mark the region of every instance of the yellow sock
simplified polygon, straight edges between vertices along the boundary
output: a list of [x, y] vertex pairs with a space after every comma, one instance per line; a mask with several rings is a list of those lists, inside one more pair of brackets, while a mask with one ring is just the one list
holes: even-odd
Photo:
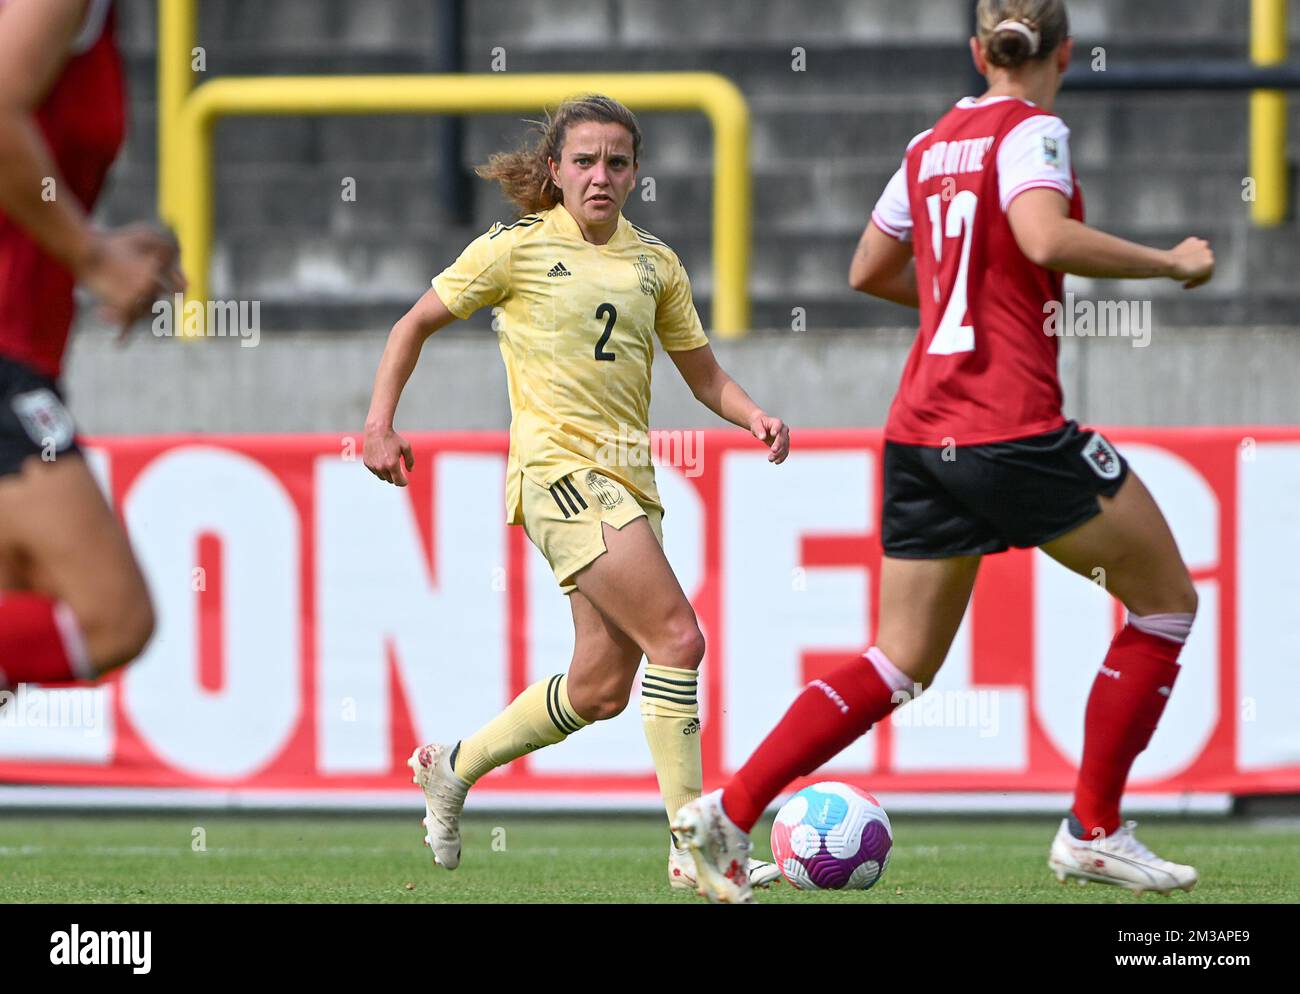
[[702, 765], [696, 671], [647, 665], [642, 682], [641, 711], [644, 730], [654, 763], [663, 800], [670, 821], [681, 806], [699, 797], [702, 792]]
[[460, 742], [453, 760], [453, 771], [470, 785], [491, 770], [538, 749], [559, 742], [588, 724], [574, 710], [567, 694], [567, 675], [556, 675], [527, 687], [506, 709], [471, 736]]

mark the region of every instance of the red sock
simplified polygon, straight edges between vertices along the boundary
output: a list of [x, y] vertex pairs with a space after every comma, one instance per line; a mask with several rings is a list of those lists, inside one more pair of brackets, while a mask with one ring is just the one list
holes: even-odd
[[1072, 810], [1086, 838], [1094, 838], [1098, 828], [1108, 835], [1120, 828], [1120, 802], [1134, 759], [1147, 747], [1164, 710], [1179, 670], [1177, 660], [1183, 645], [1139, 630], [1128, 624], [1117, 635], [1094, 682], [1086, 707], [1084, 748]]
[[721, 803], [726, 814], [740, 829], [749, 832], [772, 800], [796, 777], [810, 774], [845, 748], [901, 703], [868, 659], [858, 657], [822, 680], [813, 681], [795, 700], [782, 719], [725, 788]]
[[67, 605], [42, 596], [21, 593], [0, 595], [0, 686], [29, 682], [46, 684], [65, 683], [94, 678], [95, 674], [89, 663], [79, 626]]

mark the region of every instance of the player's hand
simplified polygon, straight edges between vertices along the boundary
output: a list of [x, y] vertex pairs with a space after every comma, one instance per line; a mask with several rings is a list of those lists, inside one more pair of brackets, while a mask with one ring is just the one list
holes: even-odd
[[409, 484], [406, 472], [414, 468], [415, 462], [413, 451], [409, 443], [391, 428], [381, 429], [366, 429], [362, 459], [366, 467], [381, 480], [403, 488]]
[[782, 464], [788, 455], [790, 443], [788, 426], [779, 418], [758, 411], [753, 415], [750, 425], [750, 431], [758, 440], [769, 446], [769, 463]]
[[1185, 289], [1194, 289], [1208, 283], [1213, 277], [1215, 266], [1215, 257], [1208, 241], [1193, 236], [1171, 250], [1171, 266], [1170, 277], [1183, 283]]
[[123, 336], [134, 322], [147, 315], [158, 298], [184, 291], [187, 284], [178, 266], [179, 248], [174, 235], [147, 224], [135, 224], [108, 232], [99, 232], [94, 235], [86, 260], [77, 274], [80, 281], [92, 291], [100, 302], [100, 312], [104, 319], [121, 326]]

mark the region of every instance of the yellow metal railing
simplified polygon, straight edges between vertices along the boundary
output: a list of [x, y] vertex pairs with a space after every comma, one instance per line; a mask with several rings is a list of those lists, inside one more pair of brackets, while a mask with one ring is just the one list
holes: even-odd
[[[1281, 225], [1287, 217], [1289, 200], [1289, 169], [1287, 159], [1287, 96], [1282, 90], [1260, 90], [1252, 92], [1250, 101], [1251, 129], [1251, 174], [1255, 183], [1255, 200], [1252, 206], [1253, 221], [1260, 226], [1272, 227]], [[1262, 67], [1278, 65], [1286, 62], [1288, 51], [1287, 24], [1287, 0], [1252, 0], [1251, 57], [1255, 64]]]
[[[174, 158], [170, 148], [174, 130], [173, 126], [193, 86], [194, 75], [193, 68], [194, 50], [197, 34], [197, 6], [195, 0], [159, 0], [158, 9], [158, 184], [158, 208], [160, 216], [175, 224], [183, 205], [172, 205], [167, 202], [168, 190], [167, 171]], [[173, 182], [169, 185], [175, 190], [177, 184]]]
[[214, 226], [213, 125], [222, 117], [240, 115], [417, 114], [534, 112], [578, 93], [599, 91], [642, 111], [703, 111], [713, 126], [713, 329], [723, 337], [740, 337], [749, 331], [748, 271], [750, 262], [751, 182], [749, 163], [749, 109], [739, 89], [724, 77], [709, 73], [380, 75], [354, 76], [222, 78], [191, 88], [190, 60], [195, 37], [194, 0], [160, 0], [159, 101], [159, 203], [161, 215], [176, 228], [193, 299], [207, 299]]

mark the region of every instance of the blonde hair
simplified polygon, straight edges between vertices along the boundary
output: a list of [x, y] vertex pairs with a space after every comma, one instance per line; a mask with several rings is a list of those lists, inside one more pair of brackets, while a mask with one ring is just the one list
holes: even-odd
[[516, 151], [492, 154], [487, 163], [477, 166], [475, 172], [481, 178], [497, 182], [506, 198], [517, 206], [522, 215], [550, 209], [562, 202], [562, 192], [551, 178], [548, 159], [559, 162], [568, 128], [574, 124], [592, 122], [619, 124], [628, 130], [632, 138], [634, 164], [639, 162], [642, 134], [635, 116], [624, 104], [597, 93], [567, 99], [552, 113], [548, 111], [544, 121], [534, 122], [536, 138]]
[[1012, 69], [1049, 57], [1069, 36], [1069, 17], [1064, 0], [979, 0], [977, 11], [978, 37], [987, 62], [993, 66]]

